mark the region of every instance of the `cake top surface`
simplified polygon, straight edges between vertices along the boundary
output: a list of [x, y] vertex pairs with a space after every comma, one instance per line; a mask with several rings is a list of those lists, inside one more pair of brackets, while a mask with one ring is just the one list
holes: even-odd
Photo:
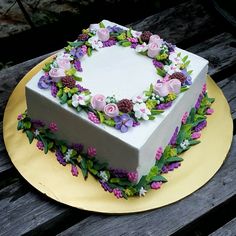
[[[105, 47], [98, 51], [93, 52], [92, 57], [84, 56], [80, 61], [83, 67], [83, 71], [76, 73], [76, 76], [84, 78], [80, 83], [82, 87], [89, 88], [92, 97], [97, 94], [101, 94], [107, 97], [115, 95], [117, 100], [124, 99], [124, 98], [131, 99], [136, 96], [143, 93], [143, 91], [148, 90], [149, 85], [157, 82], [155, 81], [164, 80], [161, 76], [156, 74], [156, 70], [153, 64], [152, 58], [146, 57], [137, 53], [131, 48], [115, 45], [111, 47]], [[140, 126], [129, 128], [129, 132], [123, 134], [119, 129], [115, 129], [104, 124], [96, 124], [91, 122], [87, 113], [83, 111], [79, 112], [65, 104], [61, 105], [59, 100], [51, 95], [51, 91], [46, 89], [41, 89], [38, 85], [40, 78], [44, 75], [44, 71], [40, 71], [27, 83], [26, 87], [38, 94], [46, 98], [45, 103], [49, 100], [55, 103], [55, 106], [63, 106], [67, 111], [75, 114], [86, 122], [90, 122], [94, 127], [101, 130], [125, 142], [134, 147], [141, 147], [154, 131], [164, 120], [167, 115], [170, 114], [174, 106], [177, 106], [183, 95], [181, 92], [173, 102], [172, 106], [163, 113], [157, 116], [155, 120], [147, 121], [143, 120]], [[180, 51], [184, 56], [188, 56], [188, 58], [191, 62], [187, 69], [192, 71], [191, 78], [193, 83], [194, 83], [198, 75], [208, 64], [207, 60], [184, 50], [177, 48], [176, 47], [175, 52], [177, 55]], [[103, 20], [103, 24], [105, 27], [118, 25], [109, 21]]]

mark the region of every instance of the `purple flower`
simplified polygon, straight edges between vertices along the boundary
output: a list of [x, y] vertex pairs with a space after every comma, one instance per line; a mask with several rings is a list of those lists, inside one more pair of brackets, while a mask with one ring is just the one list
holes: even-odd
[[55, 154], [57, 158], [58, 162], [64, 166], [66, 166], [66, 161], [64, 159], [63, 154], [60, 152], [61, 151], [57, 149]]
[[56, 132], [58, 129], [57, 124], [54, 122], [52, 122], [49, 124], [49, 128], [52, 132]]
[[58, 90], [58, 89], [55, 83], [52, 83], [51, 88], [51, 95], [54, 97], [56, 97]]
[[44, 127], [45, 125], [45, 123], [43, 121], [39, 120], [33, 120], [31, 121], [34, 127], [37, 128]]
[[174, 52], [175, 50], [175, 48], [176, 46], [172, 44], [165, 41], [164, 42], [164, 46], [165, 44], [168, 48], [169, 52]]
[[127, 174], [128, 176], [129, 181], [132, 182], [136, 182], [138, 179], [138, 175], [137, 171], [133, 171], [135, 172], [130, 172]]
[[163, 64], [155, 59], [152, 60], [154, 66], [157, 68], [163, 69], [161, 68], [163, 68]]
[[123, 133], [127, 132], [128, 130], [128, 128], [133, 126], [133, 119], [127, 114], [123, 114], [120, 116], [116, 116], [114, 119], [114, 120], [116, 123], [116, 124], [115, 128], [119, 130]]
[[179, 127], [177, 126], [170, 140], [169, 144], [171, 145], [175, 145], [176, 143], [177, 138], [178, 134]]
[[160, 110], [164, 110], [168, 108], [172, 105], [172, 101], [169, 101], [171, 102], [164, 103], [157, 105], [157, 109]]
[[74, 165], [72, 165], [71, 168], [71, 172], [73, 176], [78, 176], [78, 170], [76, 166]]
[[74, 66], [77, 71], [82, 72], [81, 62], [78, 60], [77, 59], [74, 63]]
[[113, 39], [108, 39], [108, 40], [103, 42], [103, 47], [110, 47], [114, 45], [116, 45], [116, 41]]
[[133, 122], [133, 127], [139, 126], [140, 124], [140, 122], [136, 121]]
[[194, 126], [194, 131], [197, 132], [201, 131], [202, 129], [206, 127], [207, 123], [207, 121], [205, 120], [201, 122], [195, 127]]
[[113, 192], [114, 194], [118, 199], [123, 197], [122, 192], [119, 188], [115, 188], [114, 190], [113, 188]]
[[95, 148], [93, 147], [88, 147], [87, 152], [88, 156], [93, 157], [95, 157], [97, 153]]
[[203, 96], [204, 95], [200, 94], [196, 103], [195, 106], [196, 109], [199, 109], [200, 107], [201, 102], [203, 98]]
[[162, 182], [152, 182], [151, 184], [151, 188], [156, 190], [160, 188], [162, 184]]
[[17, 117], [17, 120], [21, 120], [23, 117], [22, 113], [21, 115], [20, 113]]
[[76, 144], [72, 144], [72, 149], [74, 149], [78, 152], [76, 153], [81, 153], [82, 152], [84, 147], [83, 144], [77, 143]]
[[38, 140], [36, 146], [37, 146], [39, 150], [43, 150], [44, 149], [44, 145], [43, 142]]
[[136, 48], [138, 45], [138, 43], [132, 43], [131, 46], [131, 48], [136, 49]]
[[52, 82], [52, 80], [49, 76], [48, 73], [45, 73], [45, 75], [41, 76], [38, 82], [38, 87], [41, 89], [48, 89], [50, 86]]
[[123, 178], [127, 177], [127, 171], [120, 169], [114, 169], [112, 168], [109, 170], [111, 175], [117, 178]]
[[77, 89], [78, 87], [79, 92], [87, 91], [89, 89], [87, 89], [83, 87], [79, 84], [76, 84]]
[[116, 25], [113, 26], [111, 27], [112, 26], [107, 26], [107, 28], [111, 34], [111, 32], [118, 33], [120, 33], [125, 30], [120, 27]]
[[188, 85], [188, 86], [192, 84], [192, 79], [190, 75], [188, 74], [186, 69], [184, 69], [181, 71], [186, 77], [186, 79], [183, 85]]
[[104, 180], [99, 180], [100, 183], [104, 190], [110, 192], [110, 193], [114, 191], [113, 190], [108, 184], [109, 183], [102, 181]]

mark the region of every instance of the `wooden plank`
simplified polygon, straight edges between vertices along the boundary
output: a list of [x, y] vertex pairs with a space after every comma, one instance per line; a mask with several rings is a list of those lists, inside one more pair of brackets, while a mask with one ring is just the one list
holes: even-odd
[[236, 218], [233, 219], [229, 222], [211, 234], [209, 235], [212, 236], [235, 236], [236, 234]]
[[225, 78], [225, 71], [231, 69], [235, 72], [236, 60], [236, 38], [232, 35], [229, 33], [223, 33], [202, 42], [191, 47], [187, 48], [187, 50], [196, 54], [208, 60], [209, 60], [209, 74], [216, 76], [220, 71], [223, 76], [220, 77]]
[[77, 222], [87, 216], [90, 213], [80, 211], [56, 202], [49, 199], [49, 198], [35, 190], [29, 187], [27, 183], [17, 177], [16, 183], [11, 184], [0, 190], [0, 218], [1, 226], [0, 235], [21, 235], [26, 233], [35, 234], [50, 232], [52, 234], [54, 234], [74, 223]]
[[89, 217], [58, 235], [63, 236], [73, 235], [79, 232], [82, 235], [105, 235], [109, 232], [110, 235], [121, 235], [125, 234], [132, 235], [157, 235], [162, 236], [170, 235], [177, 232], [180, 229], [188, 225], [200, 217], [223, 203], [228, 199], [236, 194], [236, 186], [234, 182], [236, 175], [235, 169], [236, 163], [236, 136], [234, 136], [233, 142], [230, 154], [228, 156], [227, 160], [214, 177], [209, 182], [209, 183], [196, 192], [182, 200], [174, 204], [155, 210], [143, 213], [130, 215], [114, 216], [100, 215], [96, 214]]
[[208, 14], [203, 6], [200, 2], [196, 0], [191, 0], [193, 1], [188, 1], [148, 17], [144, 19], [134, 23], [130, 24], [129, 26], [137, 30], [141, 31], [148, 30], [154, 33], [158, 34], [163, 38], [179, 46], [188, 46], [193, 45], [200, 40], [201, 41], [214, 34], [220, 30], [219, 23], [217, 26], [217, 20], [212, 17]]

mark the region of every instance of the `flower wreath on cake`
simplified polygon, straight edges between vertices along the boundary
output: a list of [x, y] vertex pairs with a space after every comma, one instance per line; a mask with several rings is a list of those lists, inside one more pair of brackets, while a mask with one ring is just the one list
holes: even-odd
[[[66, 104], [77, 112], [86, 111], [89, 120], [97, 125], [102, 124], [113, 127], [124, 134], [144, 122], [150, 122], [170, 107], [179, 94], [186, 91], [192, 83], [191, 71], [187, 70], [190, 63], [187, 56], [183, 56], [175, 51], [175, 46], [165, 41], [158, 36], [148, 31], [140, 32], [116, 26], [106, 26], [101, 22], [100, 24], [92, 24], [89, 29], [84, 29], [76, 41], [68, 43], [67, 47], [43, 67], [44, 75], [39, 78], [38, 85], [40, 89], [51, 89], [51, 95], [59, 100], [61, 104]], [[43, 121], [30, 119], [26, 112], [18, 116], [18, 130], [25, 132], [31, 144], [35, 138], [37, 141], [37, 146], [40, 150], [44, 150], [45, 154], [49, 151], [55, 152], [58, 162], [64, 166], [69, 164], [73, 175], [78, 177], [78, 166], [85, 179], [91, 174], [100, 182], [105, 191], [113, 192], [117, 198], [126, 198], [134, 196], [144, 196], [148, 189], [159, 189], [167, 179], [161, 175], [179, 167], [182, 159], [179, 155], [187, 150], [192, 146], [199, 143], [200, 131], [207, 125], [206, 116], [214, 113], [210, 107], [214, 100], [208, 97], [205, 84], [195, 106], [190, 111], [183, 114], [181, 128], [176, 127], [175, 131], [169, 143], [165, 148], [161, 147], [157, 148], [155, 165], [151, 168], [150, 172], [139, 180], [136, 172], [129, 172], [122, 170], [109, 168], [108, 163], [100, 163], [96, 158], [96, 149], [92, 146], [84, 150], [83, 144], [69, 144], [62, 140], [58, 140], [56, 136], [57, 124], [52, 121], [48, 126]], [[153, 84], [138, 96], [117, 100], [115, 96], [105, 96], [101, 94], [94, 94], [87, 88], [80, 86], [82, 67], [81, 58], [85, 56], [92, 56], [93, 51], [98, 51], [105, 47], [111, 47], [118, 44], [122, 47], [130, 47], [134, 52], [150, 58], [157, 73], [162, 79]]]

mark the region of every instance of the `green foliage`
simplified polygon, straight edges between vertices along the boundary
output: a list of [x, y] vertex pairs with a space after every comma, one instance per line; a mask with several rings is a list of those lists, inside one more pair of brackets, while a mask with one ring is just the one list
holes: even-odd
[[77, 48], [78, 47], [80, 47], [85, 44], [84, 43], [83, 41], [75, 41], [73, 42], [68, 42], [69, 46]]
[[163, 77], [167, 74], [166, 73], [164, 69], [157, 68], [156, 71], [157, 69], [157, 74], [161, 76], [162, 77]]
[[32, 132], [28, 130], [26, 130], [26, 134], [28, 138], [30, 144], [31, 144], [34, 138], [34, 136], [33, 132]]
[[183, 161], [183, 158], [179, 157], [175, 156], [177, 157], [170, 157], [165, 160], [165, 163], [168, 164], [170, 163]]

